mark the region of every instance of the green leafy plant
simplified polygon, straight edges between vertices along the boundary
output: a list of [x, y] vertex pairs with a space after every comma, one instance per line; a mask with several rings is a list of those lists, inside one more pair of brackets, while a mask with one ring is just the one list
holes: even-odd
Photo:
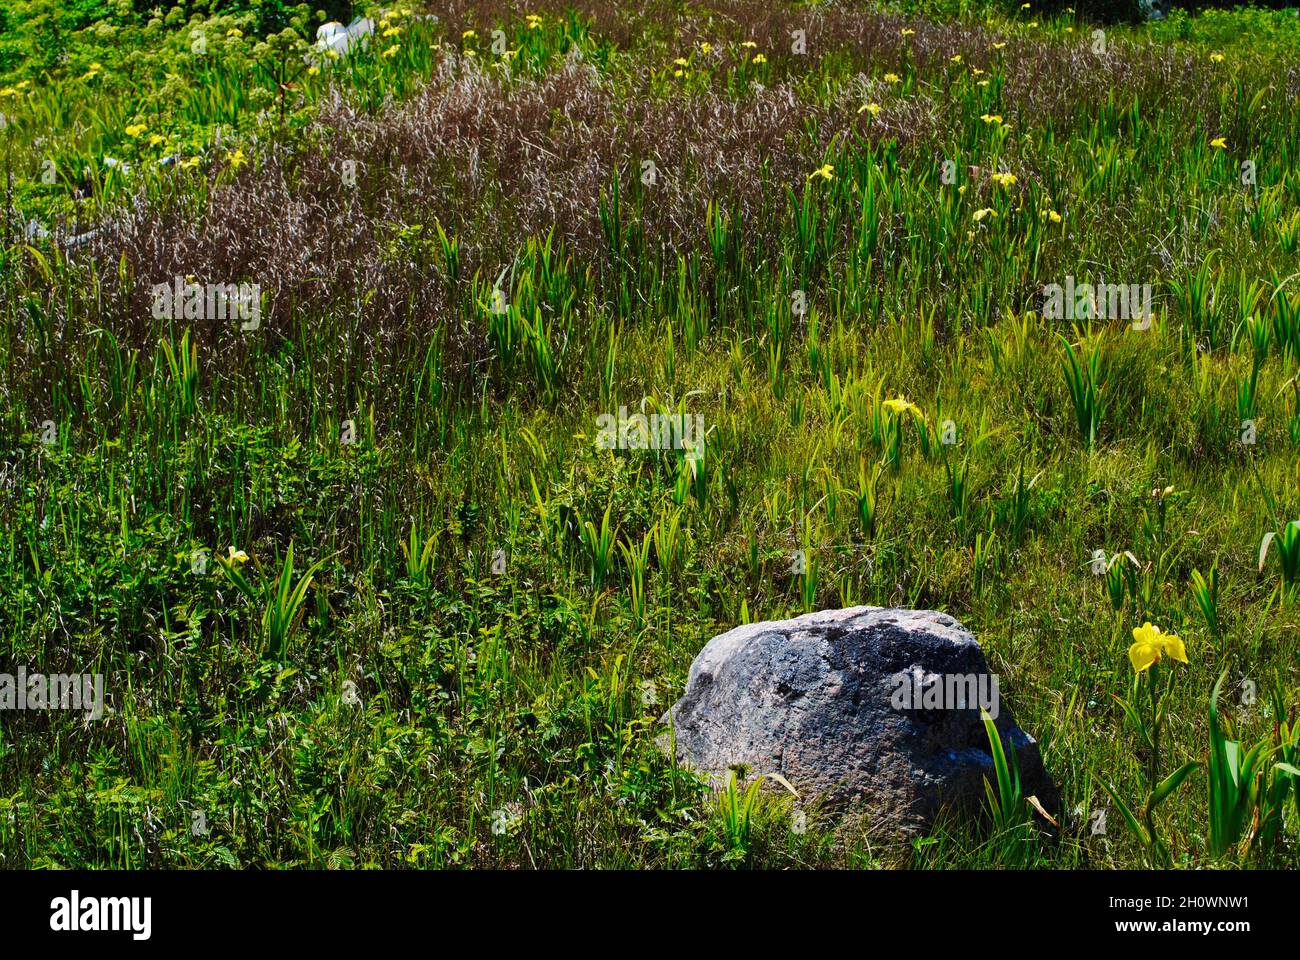
[[1191, 581], [1193, 596], [1211, 634], [1217, 637], [1221, 632], [1219, 617], [1219, 572], [1217, 562], [1211, 569], [1208, 579], [1198, 570], [1192, 570]]
[[1035, 795], [1024, 794], [1015, 752], [1007, 753], [995, 722], [989, 713], [981, 707], [981, 717], [988, 741], [996, 786], [984, 777], [985, 798], [994, 831], [994, 846], [1002, 863], [1007, 866], [1024, 867], [1032, 848], [1030, 844], [1034, 833], [1032, 811], [1037, 811], [1042, 818], [1055, 827], [1060, 826]]
[[604, 511], [599, 529], [589, 520], [584, 522], [582, 529], [582, 542], [586, 548], [590, 567], [590, 583], [598, 590], [603, 588], [612, 563], [613, 553], [617, 530], [611, 528], [610, 519], [612, 503]]
[[1272, 768], [1269, 782], [1261, 795], [1260, 814], [1257, 819], [1256, 836], [1253, 847], [1261, 854], [1275, 850], [1281, 837], [1286, 815], [1288, 797], [1293, 801], [1296, 812], [1300, 816], [1300, 777], [1295, 773], [1300, 767], [1300, 723], [1294, 718], [1288, 719], [1286, 700], [1280, 685], [1274, 685], [1270, 692], [1270, 705], [1273, 722], [1273, 734], [1278, 760]]
[[1015, 544], [1019, 544], [1023, 537], [1029, 520], [1031, 496], [1038, 477], [1032, 478], [1026, 483], [1024, 472], [1024, 464], [1022, 460], [1018, 466], [1015, 484], [1012, 490], [1006, 514], [1006, 521], [1009, 527], [1011, 541]]
[[262, 617], [262, 640], [265, 654], [272, 659], [281, 659], [286, 652], [290, 641], [300, 623], [307, 594], [316, 573], [324, 566], [325, 558], [308, 567], [295, 584], [294, 572], [293, 545], [289, 544], [279, 575], [255, 588], [240, 570], [240, 553], [231, 548], [231, 557], [221, 559], [221, 568], [234, 585], [252, 602], [264, 605]]
[[[1280, 825], [1287, 794], [1294, 778], [1300, 777], [1300, 768], [1286, 761], [1269, 764], [1279, 747], [1266, 738], [1248, 746], [1230, 736], [1231, 724], [1219, 710], [1219, 694], [1227, 675], [1226, 669], [1217, 680], [1211, 694], [1209, 712], [1208, 805], [1209, 809], [1209, 848], [1212, 856], [1223, 857], [1233, 853], [1244, 840], [1247, 847], [1254, 847], [1261, 839], [1266, 844], [1275, 837]], [[1294, 731], [1287, 730], [1284, 735], [1288, 749], [1294, 751]]]
[[647, 533], [639, 546], [620, 540], [618, 546], [628, 572], [630, 597], [633, 616], [638, 624], [644, 621], [646, 609], [645, 584], [645, 576], [648, 556], [652, 543], [651, 535]]
[[1262, 538], [1259, 549], [1259, 570], [1262, 574], [1270, 547], [1276, 542], [1279, 561], [1281, 568], [1283, 584], [1289, 588], [1295, 585], [1300, 578], [1300, 520], [1294, 520], [1286, 524], [1278, 531], [1269, 531]]
[[987, 803], [994, 822], [995, 829], [1000, 832], [1016, 830], [1029, 821], [1029, 807], [1023, 791], [1016, 758], [1014, 753], [1008, 758], [994, 720], [986, 710], [981, 709], [981, 717], [988, 739], [997, 785], [996, 792], [986, 776], [984, 783]]
[[423, 584], [427, 583], [429, 573], [436, 555], [435, 550], [441, 531], [436, 531], [421, 541], [416, 523], [412, 523], [409, 529], [408, 538], [405, 542], [398, 542], [406, 563], [406, 576], [414, 583]]
[[743, 790], [738, 784], [737, 771], [733, 768], [728, 768], [724, 786], [719, 792], [717, 805], [728, 849], [723, 857], [724, 861], [744, 860], [748, 855], [751, 836], [753, 815], [764, 780], [771, 780], [781, 785], [797, 799], [799, 794], [786, 778], [778, 773], [770, 772], [756, 778]]
[[878, 494], [879, 482], [884, 469], [880, 463], [874, 463], [869, 474], [865, 459], [860, 460], [859, 481], [856, 493], [856, 509], [860, 532], [868, 540], [874, 537], [878, 512]]
[[1118, 613], [1123, 607], [1126, 591], [1136, 594], [1135, 577], [1142, 567], [1136, 556], [1129, 550], [1114, 554], [1106, 563], [1104, 579], [1105, 587], [1112, 609]]
[[1065, 337], [1057, 335], [1064, 352], [1062, 368], [1068, 392], [1072, 403], [1079, 435], [1086, 447], [1091, 448], [1095, 445], [1105, 409], [1104, 380], [1102, 365], [1102, 351], [1100, 339], [1094, 340], [1083, 358], [1076, 354], [1074, 347]]
[[1147, 623], [1133, 630], [1134, 643], [1128, 651], [1135, 670], [1132, 692], [1128, 699], [1114, 696], [1139, 739], [1139, 746], [1146, 759], [1142, 766], [1145, 783], [1145, 798], [1136, 813], [1104, 778], [1099, 781], [1119, 810], [1127, 827], [1143, 847], [1149, 864], [1153, 868], [1171, 865], [1170, 853], [1160, 834], [1155, 816], [1156, 808], [1173, 793], [1200, 764], [1191, 760], [1162, 778], [1161, 736], [1169, 701], [1169, 690], [1161, 685], [1161, 662], [1165, 657], [1186, 663], [1185, 649], [1180, 637], [1164, 634], [1159, 628]]

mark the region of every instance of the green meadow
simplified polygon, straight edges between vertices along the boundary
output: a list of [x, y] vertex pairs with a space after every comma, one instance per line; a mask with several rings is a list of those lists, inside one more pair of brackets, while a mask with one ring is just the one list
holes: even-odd
[[[0, 676], [0, 865], [11, 868], [1296, 868], [1300, 862], [1300, 23], [1294, 10], [1175, 11], [1153, 22], [1101, 22], [1085, 10], [982, 0], [796, 3], [761, 0], [431, 0], [395, 6], [196, 0], [156, 8], [129, 0], [13, 0], [0, 19], [0, 673], [102, 674], [105, 712], [8, 707]], [[1052, 824], [1007, 782], [992, 784], [982, 810], [952, 811], [923, 836], [889, 836], [865, 813], [845, 819], [741, 776], [719, 794], [657, 748], [658, 719], [681, 694], [690, 662], [710, 638], [739, 624], [858, 604], [928, 608], [953, 614], [979, 639], [1019, 725], [1036, 738], [1063, 799]], [[374, 31], [334, 56], [316, 46], [321, 24], [369, 14]], [[636, 424], [655, 416], [699, 426], [687, 443], [639, 444]]]

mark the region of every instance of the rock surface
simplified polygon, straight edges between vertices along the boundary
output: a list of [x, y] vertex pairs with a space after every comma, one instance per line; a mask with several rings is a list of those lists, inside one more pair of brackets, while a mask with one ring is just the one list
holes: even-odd
[[[678, 760], [720, 784], [731, 766], [745, 764], [750, 777], [774, 771], [792, 782], [805, 802], [817, 798], [830, 809], [861, 805], [874, 825], [889, 830], [910, 830], [930, 824], [942, 806], [982, 802], [984, 776], [995, 782], [987, 735], [979, 713], [981, 695], [995, 721], [1008, 756], [1014, 748], [1025, 794], [1033, 794], [1051, 811], [1059, 801], [1057, 791], [1043, 768], [1037, 742], [1016, 726], [976, 639], [954, 618], [935, 611], [856, 607], [742, 626], [713, 638], [692, 662], [684, 695], [661, 720], [670, 727], [660, 741], [667, 750], [674, 741]], [[906, 702], [916, 692], [916, 706]]]

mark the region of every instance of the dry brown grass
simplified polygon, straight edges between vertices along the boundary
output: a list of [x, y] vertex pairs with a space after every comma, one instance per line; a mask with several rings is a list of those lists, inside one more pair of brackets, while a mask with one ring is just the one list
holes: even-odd
[[[376, 372], [421, 349], [437, 331], [450, 331], [445, 364], [464, 376], [486, 360], [486, 350], [475, 323], [460, 315], [440, 274], [440, 259], [433, 241], [435, 222], [462, 239], [463, 276], [493, 277], [512, 260], [526, 238], [554, 232], [565, 249], [598, 274], [605, 262], [598, 212], [615, 177], [634, 195], [644, 253], [670, 258], [705, 246], [703, 217], [710, 199], [739, 214], [745, 246], [755, 261], [776, 240], [788, 215], [787, 189], [799, 190], [835, 135], [895, 140], [901, 155], [938, 162], [945, 133], [958, 121], [946, 86], [961, 72], [945, 69], [961, 53], [965, 66], [990, 70], [1001, 57], [1007, 77], [1001, 109], [1018, 133], [1006, 144], [1006, 156], [1025, 177], [1045, 177], [1032, 144], [1018, 142], [1019, 130], [1050, 125], [1059, 142], [1101, 109], [1121, 110], [1138, 97], [1143, 102], [1178, 100], [1171, 108], [1199, 118], [1203, 128], [1247, 140], [1240, 118], [1220, 118], [1214, 80], [1204, 62], [1149, 49], [1115, 51], [1100, 61], [1082, 40], [1073, 46], [1014, 36], [997, 52], [995, 34], [981, 26], [912, 21], [846, 4], [803, 10], [778, 9], [751, 0], [722, 0], [708, 9], [659, 1], [630, 16], [614, 15], [601, 3], [574, 4], [593, 23], [592, 34], [616, 45], [661, 50], [646, 38], [671, 36], [659, 56], [618, 63], [615, 77], [575, 62], [539, 78], [510, 80], [449, 50], [426, 88], [409, 101], [369, 114], [337, 94], [321, 111], [309, 142], [323, 146], [266, 146], [257, 165], [212, 185], [207, 209], [141, 202], [107, 227], [79, 256], [115, 265], [123, 255], [135, 280], [131, 302], [123, 302], [114, 273], [106, 271], [98, 297], [112, 305], [111, 321], [116, 336], [134, 347], [151, 347], [158, 330], [149, 315], [149, 285], [185, 275], [202, 280], [258, 282], [268, 295], [265, 322], [273, 334], [289, 341], [324, 323], [339, 329], [339, 355]], [[652, 95], [650, 73], [703, 41], [751, 39], [768, 52], [778, 82], [737, 97], [717, 86], [703, 92]], [[232, 324], [200, 320], [194, 334], [222, 369], [239, 370], [248, 341]], [[885, 99], [884, 72], [902, 70], [905, 56], [923, 79], [914, 95], [893, 102], [877, 123], [866, 125], [856, 108], [868, 99]], [[523, 13], [507, 4], [432, 3], [429, 8], [455, 31]], [[838, 88], [824, 97], [803, 81], [826, 57], [844, 57]], [[86, 329], [74, 304], [54, 305], [70, 343]], [[660, 178], [652, 190], [636, 185], [642, 160], [654, 160]], [[808, 57], [789, 54], [790, 31], [807, 30]], [[360, 182], [354, 190], [343, 185], [339, 164], [358, 161]], [[554, 12], [570, 4], [549, 1], [529, 8]], [[397, 242], [404, 228], [423, 228], [419, 237]]]

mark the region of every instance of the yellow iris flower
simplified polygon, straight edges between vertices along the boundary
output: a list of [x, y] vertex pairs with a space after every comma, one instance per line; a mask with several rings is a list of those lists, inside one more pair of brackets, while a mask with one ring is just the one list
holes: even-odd
[[920, 413], [919, 407], [909, 401], [903, 396], [884, 401], [883, 405], [892, 412], [900, 415], [906, 412]]
[[1185, 646], [1180, 637], [1162, 633], [1160, 629], [1147, 621], [1142, 627], [1133, 628], [1134, 642], [1127, 652], [1135, 670], [1140, 673], [1148, 669], [1165, 655], [1176, 661], [1184, 663], [1188, 662]]

